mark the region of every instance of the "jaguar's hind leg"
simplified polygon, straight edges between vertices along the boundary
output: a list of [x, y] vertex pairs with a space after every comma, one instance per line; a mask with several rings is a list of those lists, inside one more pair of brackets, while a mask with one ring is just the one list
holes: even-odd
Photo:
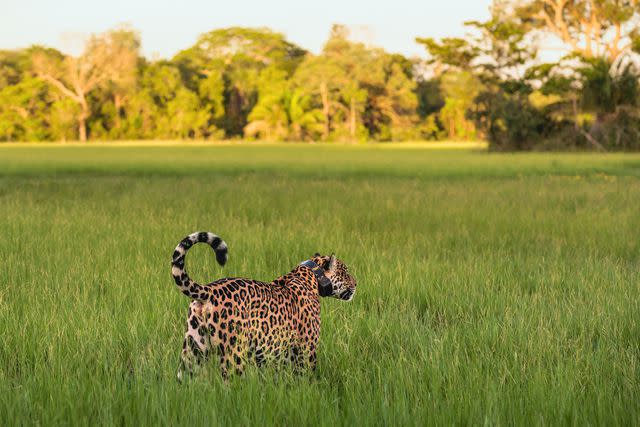
[[189, 309], [189, 313], [187, 323], [187, 330], [185, 334], [181, 356], [180, 364], [177, 373], [178, 381], [182, 381], [186, 375], [192, 376], [202, 365], [208, 359], [210, 348], [210, 344], [208, 330], [205, 322], [201, 315], [200, 306], [193, 306], [201, 303], [192, 303]]
[[227, 379], [230, 374], [242, 375], [245, 369], [246, 355], [244, 351], [244, 344], [237, 333], [231, 333], [228, 342], [222, 343], [219, 344], [218, 350], [220, 361], [220, 367], [223, 378]]

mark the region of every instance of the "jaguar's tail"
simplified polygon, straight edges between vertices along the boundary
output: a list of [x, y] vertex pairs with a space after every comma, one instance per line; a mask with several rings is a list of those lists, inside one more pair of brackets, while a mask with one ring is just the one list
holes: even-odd
[[177, 246], [173, 254], [172, 263], [172, 275], [178, 287], [182, 293], [193, 299], [200, 300], [206, 300], [208, 297], [207, 287], [193, 281], [189, 276], [185, 268], [185, 259], [187, 252], [195, 243], [206, 242], [212, 247], [216, 254], [216, 259], [220, 265], [224, 265], [227, 260], [228, 249], [226, 244], [221, 238], [214, 234], [209, 232], [195, 232], [184, 238]]

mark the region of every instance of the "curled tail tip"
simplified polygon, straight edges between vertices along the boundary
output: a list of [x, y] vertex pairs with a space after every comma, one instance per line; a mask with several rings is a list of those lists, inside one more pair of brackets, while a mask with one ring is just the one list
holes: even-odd
[[226, 252], [223, 254], [219, 252], [216, 252], [216, 259], [218, 263], [222, 266], [224, 266], [226, 263], [228, 259], [228, 256]]
[[228, 247], [225, 241], [215, 234], [210, 232], [203, 231], [199, 231], [190, 234], [180, 241], [173, 253], [173, 265], [178, 264], [179, 267], [184, 268], [184, 258], [188, 250], [196, 243], [206, 243], [210, 245], [215, 252], [217, 262], [221, 265], [225, 265], [228, 259]]
[[181, 240], [174, 250], [171, 264], [172, 268], [171, 272], [176, 284], [183, 293], [191, 298], [201, 300], [205, 294], [201, 291], [206, 287], [193, 281], [189, 276], [185, 268], [185, 258], [188, 251], [194, 244], [201, 243], [206, 243], [210, 245], [215, 252], [217, 262], [221, 265], [225, 265], [228, 258], [228, 248], [226, 243], [218, 236], [212, 233], [199, 231], [191, 234]]
[[[218, 244], [212, 243], [211, 245], [214, 249], [216, 255], [216, 259], [219, 264], [223, 266], [227, 263], [228, 259], [228, 248], [226, 243], [221, 238]], [[219, 239], [219, 238], [217, 236], [215, 237]]]

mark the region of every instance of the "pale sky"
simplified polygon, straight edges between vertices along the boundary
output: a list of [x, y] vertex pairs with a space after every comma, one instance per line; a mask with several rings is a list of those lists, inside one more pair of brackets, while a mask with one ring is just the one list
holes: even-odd
[[297, 0], [185, 0], [180, 2], [163, 0], [0, 0], [0, 50], [26, 47], [32, 44], [41, 44], [55, 47], [69, 53], [77, 53], [78, 40], [91, 33], [101, 32], [124, 23], [129, 24], [141, 33], [143, 53], [149, 57], [170, 57], [179, 51], [192, 45], [200, 34], [214, 29], [232, 26], [266, 26], [285, 34], [289, 40], [317, 54], [326, 39], [333, 23], [343, 23], [355, 30], [357, 39], [410, 56], [424, 56], [424, 49], [414, 42], [415, 36], [428, 37], [461, 36], [465, 34], [464, 21], [488, 19], [490, 0], [318, 0], [311, 1]]

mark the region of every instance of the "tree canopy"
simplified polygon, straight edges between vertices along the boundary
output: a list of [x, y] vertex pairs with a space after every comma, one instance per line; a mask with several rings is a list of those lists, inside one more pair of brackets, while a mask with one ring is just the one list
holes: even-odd
[[[45, 140], [169, 139], [260, 139], [276, 141], [392, 141], [426, 139], [487, 139], [493, 149], [640, 149], [640, 30], [640, 0], [494, 0], [488, 21], [466, 23], [469, 32], [465, 37], [415, 38], [425, 49], [427, 59], [410, 58], [353, 40], [347, 27], [334, 24], [320, 53], [314, 54], [287, 40], [284, 35], [265, 28], [222, 28], [201, 35], [196, 42], [169, 59], [149, 60], [140, 54], [140, 36], [130, 27], [121, 27], [89, 37], [82, 52], [75, 57], [44, 46], [0, 52], [0, 141]], [[541, 52], [551, 43], [560, 43], [566, 50], [556, 61], [545, 63]]]

